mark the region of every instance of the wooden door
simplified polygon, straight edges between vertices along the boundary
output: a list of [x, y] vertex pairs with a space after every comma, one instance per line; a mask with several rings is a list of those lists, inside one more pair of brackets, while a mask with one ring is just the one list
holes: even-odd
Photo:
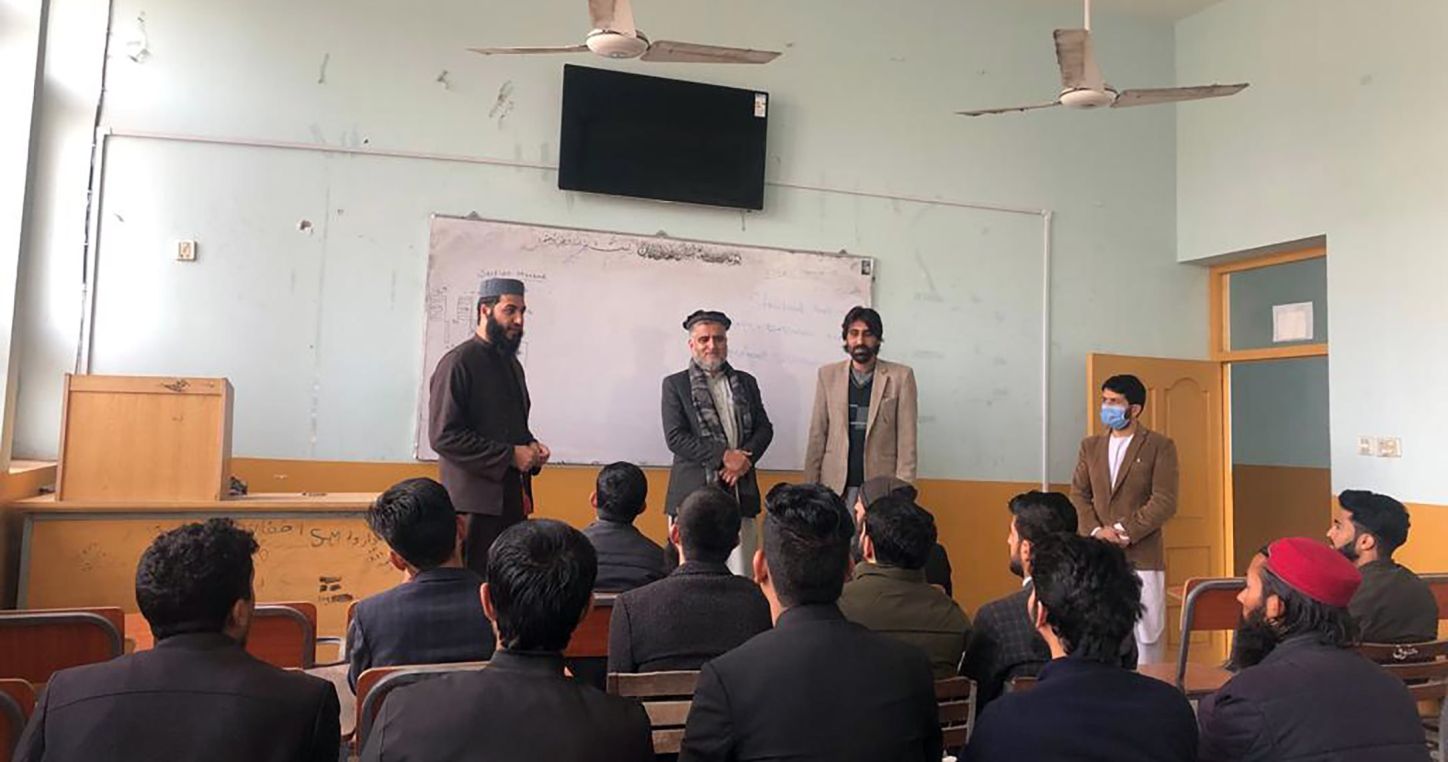
[[[1168, 653], [1173, 660], [1180, 641], [1180, 591], [1185, 580], [1192, 577], [1226, 576], [1230, 567], [1224, 506], [1222, 460], [1224, 451], [1222, 412], [1222, 375], [1220, 362], [1092, 354], [1087, 358], [1088, 433], [1104, 433], [1098, 414], [1101, 384], [1112, 375], [1133, 374], [1147, 387], [1147, 403], [1141, 418], [1146, 427], [1173, 438], [1178, 451], [1180, 480], [1177, 513], [1163, 528], [1166, 567]], [[1193, 636], [1192, 661], [1220, 661], [1226, 657], [1227, 634], [1201, 634]]]

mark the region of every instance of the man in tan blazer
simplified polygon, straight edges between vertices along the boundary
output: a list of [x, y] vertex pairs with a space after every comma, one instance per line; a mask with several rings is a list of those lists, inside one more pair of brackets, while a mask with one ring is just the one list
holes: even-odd
[[1134, 631], [1141, 664], [1165, 661], [1165, 569], [1161, 528], [1176, 512], [1178, 485], [1177, 451], [1174, 442], [1164, 435], [1147, 429], [1138, 421], [1146, 402], [1146, 387], [1133, 375], [1117, 375], [1106, 380], [1102, 387], [1101, 420], [1109, 432], [1083, 439], [1072, 483], [1071, 498], [1079, 516], [1079, 532], [1123, 547], [1143, 586], [1141, 599], [1144, 611]]
[[873, 477], [894, 477], [912, 483], [916, 476], [917, 388], [912, 368], [877, 358], [883, 335], [883, 325], [878, 311], [857, 305], [848, 312], [841, 326], [844, 349], [851, 359], [820, 367], [804, 467], [804, 481], [823, 484], [844, 497], [847, 505], [853, 506], [860, 484]]

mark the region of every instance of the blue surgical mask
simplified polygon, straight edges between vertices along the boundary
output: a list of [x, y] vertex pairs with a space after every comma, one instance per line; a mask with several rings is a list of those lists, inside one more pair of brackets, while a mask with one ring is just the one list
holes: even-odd
[[1116, 406], [1103, 404], [1100, 411], [1100, 418], [1102, 423], [1106, 426], [1114, 430], [1121, 430], [1125, 428], [1131, 423], [1127, 413], [1127, 408]]

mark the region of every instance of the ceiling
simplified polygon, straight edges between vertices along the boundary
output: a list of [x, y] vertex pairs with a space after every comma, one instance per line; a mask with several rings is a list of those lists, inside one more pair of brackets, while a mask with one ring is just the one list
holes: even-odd
[[[1129, 14], [1161, 19], [1174, 20], [1185, 18], [1222, 0], [1093, 0], [1093, 14], [1097, 12], [1120, 14]], [[1079, 9], [1083, 5], [1079, 0], [1033, 0], [1033, 2], [1062, 6], [1073, 6]]]

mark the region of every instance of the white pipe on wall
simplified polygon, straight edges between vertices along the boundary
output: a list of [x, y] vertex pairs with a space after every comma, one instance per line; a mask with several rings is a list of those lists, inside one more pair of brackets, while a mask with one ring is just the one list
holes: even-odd
[[[93, 167], [93, 197], [95, 202], [88, 211], [86, 225], [90, 235], [86, 251], [86, 271], [91, 276], [83, 286], [85, 297], [76, 365], [76, 373], [89, 373], [94, 329], [95, 295], [94, 280], [99, 258], [99, 211], [107, 150], [110, 139], [119, 138], [327, 153], [557, 171], [557, 166], [545, 164], [469, 155], [362, 147], [354, 147], [264, 139], [239, 138], [131, 130], [106, 127], [97, 129], [98, 155]], [[767, 180], [766, 185], [777, 188], [1039, 217], [1042, 221], [1042, 278], [1041, 421], [1040, 478], [1042, 489], [1049, 489], [1050, 377], [1051, 325], [1050, 296], [1053, 212], [1049, 210], [835, 188]]]

